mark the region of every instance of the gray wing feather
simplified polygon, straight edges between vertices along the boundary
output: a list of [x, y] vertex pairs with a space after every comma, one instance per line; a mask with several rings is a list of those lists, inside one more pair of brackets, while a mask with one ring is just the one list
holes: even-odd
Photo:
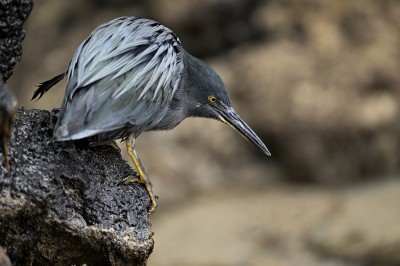
[[158, 123], [166, 113], [168, 105], [180, 82], [183, 69], [182, 58], [183, 54], [180, 41], [171, 30], [151, 20], [131, 17], [123, 17], [109, 22], [100, 26], [80, 45], [71, 61], [67, 72], [68, 82], [63, 104], [60, 113], [60, 117], [56, 126], [55, 135], [58, 139], [69, 139], [80, 138], [117, 129], [130, 125], [139, 129], [149, 127]]

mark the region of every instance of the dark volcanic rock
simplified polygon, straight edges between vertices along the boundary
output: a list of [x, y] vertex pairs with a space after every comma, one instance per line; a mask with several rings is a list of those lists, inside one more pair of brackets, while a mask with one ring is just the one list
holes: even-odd
[[23, 24], [31, 12], [33, 4], [31, 0], [0, 0], [0, 72], [4, 74], [5, 81], [12, 75], [12, 71], [16, 63], [20, 60], [22, 52], [22, 42], [25, 36], [25, 32], [22, 28]]
[[15, 97], [11, 91], [3, 84], [3, 80], [8, 80], [12, 74], [15, 64], [20, 60], [22, 53], [22, 42], [25, 36], [25, 33], [22, 28], [23, 25], [30, 13], [33, 5], [32, 0], [0, 0], [0, 149], [4, 156], [3, 166], [8, 170], [7, 151], [7, 142], [10, 134], [16, 102]]
[[89, 148], [87, 140], [77, 141], [58, 142], [52, 139], [52, 130], [56, 121], [56, 111], [26, 110], [17, 110], [15, 124], [10, 145], [10, 158], [11, 172], [7, 174], [1, 169], [0, 178], [0, 245], [4, 246], [13, 263], [17, 265], [81, 265], [85, 263], [89, 265], [145, 265], [153, 246], [147, 210], [149, 200], [144, 188], [139, 185], [120, 185], [121, 180], [136, 174], [121, 157], [118, 151], [110, 147]]

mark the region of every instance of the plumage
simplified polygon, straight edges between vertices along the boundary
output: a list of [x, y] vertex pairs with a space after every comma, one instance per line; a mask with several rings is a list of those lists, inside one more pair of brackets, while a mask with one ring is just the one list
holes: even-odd
[[[125, 127], [131, 128], [138, 135], [144, 130], [157, 124], [166, 113], [168, 105], [180, 83], [183, 69], [181, 42], [171, 30], [151, 20], [132, 17], [122, 17], [99, 26], [78, 48], [70, 63], [66, 73], [68, 80], [66, 92], [54, 134], [57, 139], [64, 140], [88, 137], [99, 132], [106, 132]], [[63, 78], [61, 74], [51, 80], [42, 84], [35, 93], [34, 97], [40, 97], [53, 85]], [[114, 111], [106, 116], [108, 110]]]
[[118, 139], [128, 140], [127, 145], [128, 152], [140, 175], [140, 181], [144, 184], [152, 202], [151, 211], [155, 209], [156, 203], [148, 177], [134, 147], [134, 141], [141, 133], [152, 130], [168, 130], [174, 128], [187, 117], [202, 117], [220, 120], [235, 129], [264, 153], [269, 155], [269, 151], [260, 139], [234, 111], [227, 89], [216, 72], [201, 60], [194, 57], [184, 50], [178, 37], [168, 28], [152, 20], [133, 17], [121, 17], [99, 26], [91, 34], [77, 49], [66, 71], [48, 81], [43, 82], [34, 93], [33, 98], [39, 98], [66, 75], [67, 83], [65, 94], [54, 131], [54, 137], [58, 140], [69, 140], [85, 138], [96, 135], [99, 141], [106, 141]]

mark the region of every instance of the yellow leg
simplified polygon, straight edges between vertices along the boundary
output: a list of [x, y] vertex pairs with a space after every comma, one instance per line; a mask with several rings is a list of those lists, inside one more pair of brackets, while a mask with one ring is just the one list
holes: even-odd
[[[152, 190], [152, 186], [150, 180], [145, 171], [145, 169], [138, 156], [135, 149], [135, 139], [133, 135], [130, 135], [126, 143], [127, 151], [129, 155], [137, 170], [139, 177], [139, 182], [143, 184], [144, 184], [146, 190], [150, 198], [151, 203], [151, 207], [149, 210], [150, 213], [154, 212], [157, 206], [157, 204], [156, 199]], [[126, 179], [127, 183], [131, 182], [137, 182], [137, 180]]]

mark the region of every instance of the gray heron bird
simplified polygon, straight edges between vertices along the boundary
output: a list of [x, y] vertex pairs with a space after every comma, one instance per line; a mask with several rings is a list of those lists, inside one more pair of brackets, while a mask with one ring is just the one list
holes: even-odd
[[[66, 76], [67, 82], [65, 94], [54, 131], [54, 139], [61, 141], [74, 140], [94, 136], [103, 142], [110, 142], [119, 139], [126, 141], [127, 151], [137, 171], [140, 183], [143, 183], [150, 198], [151, 204], [149, 212], [153, 212], [157, 204], [148, 175], [135, 149], [135, 141], [138, 136], [147, 131], [173, 129], [187, 117], [204, 117], [218, 120], [232, 127], [264, 153], [270, 155], [268, 149], [256, 134], [235, 112], [227, 90], [218, 74], [208, 65], [184, 50], [178, 37], [168, 28], [153, 20], [134, 17], [121, 17], [101, 25], [94, 30], [88, 38], [81, 43], [74, 55], [66, 71], [55, 77], [40, 84], [31, 99], [38, 99], [54, 85]], [[128, 182], [134, 182], [132, 177]]]

